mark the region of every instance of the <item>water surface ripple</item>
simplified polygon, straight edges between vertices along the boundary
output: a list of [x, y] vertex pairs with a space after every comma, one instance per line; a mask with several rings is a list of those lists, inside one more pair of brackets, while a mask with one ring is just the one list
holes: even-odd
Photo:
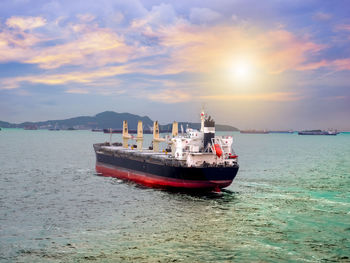
[[[253, 135], [233, 133], [235, 150], [239, 156], [240, 170], [233, 184], [220, 194], [189, 194], [145, 188], [115, 179], [97, 176], [94, 169], [95, 157], [91, 144], [108, 140], [108, 135], [86, 131], [27, 131], [3, 128], [0, 134], [0, 262], [84, 262], [88, 260], [103, 262], [245, 262], [320, 262], [325, 261], [350, 262], [350, 134], [341, 134], [337, 136], [302, 136], [286, 134]], [[121, 135], [113, 135], [116, 140]]]

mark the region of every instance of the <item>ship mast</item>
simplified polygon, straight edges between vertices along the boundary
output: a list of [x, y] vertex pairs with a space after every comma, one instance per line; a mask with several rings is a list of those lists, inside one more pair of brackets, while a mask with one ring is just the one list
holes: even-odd
[[203, 132], [204, 132], [204, 128], [205, 114], [204, 109], [202, 106], [201, 115], [201, 127], [200, 131]]
[[137, 143], [137, 149], [140, 151], [142, 151], [143, 145], [143, 128], [142, 121], [138, 121], [137, 131], [137, 135], [136, 139]]
[[128, 148], [128, 140], [131, 139], [131, 135], [129, 135], [128, 130], [128, 124], [126, 120], [124, 120], [123, 123], [123, 129], [122, 134], [123, 142], [123, 146], [124, 148]]
[[165, 140], [164, 138], [160, 138], [159, 135], [160, 130], [159, 129], [159, 125], [158, 121], [155, 121], [153, 127], [153, 151], [155, 152], [159, 152], [159, 144], [160, 142], [164, 142]]

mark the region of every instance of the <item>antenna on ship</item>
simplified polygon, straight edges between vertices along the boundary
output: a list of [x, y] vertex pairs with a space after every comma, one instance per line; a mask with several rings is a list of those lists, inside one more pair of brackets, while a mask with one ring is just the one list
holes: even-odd
[[137, 135], [136, 139], [137, 143], [137, 149], [141, 151], [142, 151], [143, 143], [143, 128], [142, 121], [138, 121], [137, 131]]
[[159, 137], [159, 126], [158, 121], [155, 121], [153, 127], [153, 151], [155, 152], [159, 152], [159, 143], [165, 141], [165, 139]]
[[131, 137], [128, 133], [128, 124], [126, 120], [124, 120], [123, 123], [123, 132], [122, 136], [123, 140], [123, 146], [124, 148], [128, 148], [128, 141]]
[[200, 131], [203, 132], [204, 132], [204, 127], [205, 117], [204, 106], [202, 106], [201, 113], [201, 117], [200, 115], [201, 119], [201, 127]]

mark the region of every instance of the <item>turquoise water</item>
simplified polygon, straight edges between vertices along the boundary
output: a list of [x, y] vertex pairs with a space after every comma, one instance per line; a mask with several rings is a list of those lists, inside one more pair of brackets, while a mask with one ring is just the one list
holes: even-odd
[[[83, 262], [88, 260], [102, 262], [290, 262], [320, 262], [325, 261], [350, 262], [350, 134], [342, 134], [335, 136], [299, 136], [295, 134], [245, 134], [233, 133], [235, 151], [239, 156], [240, 170], [232, 185], [220, 194], [199, 195], [170, 192], [142, 187], [115, 179], [96, 176], [94, 168], [95, 160], [92, 143], [110, 140], [108, 135], [86, 131], [28, 131], [4, 128], [0, 134], [0, 262]], [[114, 140], [121, 135], [113, 135]]]

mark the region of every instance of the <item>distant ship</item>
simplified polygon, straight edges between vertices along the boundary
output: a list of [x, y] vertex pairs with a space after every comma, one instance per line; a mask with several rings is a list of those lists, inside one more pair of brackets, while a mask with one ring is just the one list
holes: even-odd
[[122, 129], [103, 129], [103, 132], [106, 133], [122, 133]]
[[58, 127], [57, 122], [53, 128], [49, 128], [49, 131], [58, 131], [61, 129], [59, 128]]
[[25, 127], [24, 125], [24, 130], [37, 130], [38, 129], [36, 125], [26, 125]]
[[278, 133], [287, 134], [291, 134], [295, 132], [292, 130], [278, 130], [276, 131], [269, 131], [269, 133]]
[[330, 131], [314, 130], [304, 130], [306, 131], [301, 131], [297, 133], [300, 135], [336, 135], [340, 133], [335, 130], [336, 131]]
[[93, 129], [90, 131], [95, 132], [103, 132], [103, 129], [101, 129], [95, 128], [97, 129]]
[[[215, 190], [217, 191], [230, 185], [235, 177], [239, 168], [238, 162], [238, 157], [231, 148], [233, 141], [233, 136], [215, 136], [215, 122], [201, 111], [201, 127], [200, 131], [188, 128], [185, 133], [178, 134], [178, 123], [174, 121], [172, 129], [172, 136], [168, 136], [164, 138], [159, 137], [159, 126], [157, 120], [153, 125], [153, 138], [152, 145], [147, 148], [143, 148], [143, 135], [142, 122], [138, 121], [137, 134], [135, 137], [129, 134], [128, 129], [127, 122], [123, 121], [123, 143], [98, 143], [93, 145], [96, 155], [96, 171], [104, 176], [114, 177], [125, 180], [130, 180], [143, 185], [152, 187], [194, 190]], [[159, 151], [160, 142], [167, 142], [167, 148], [162, 152]], [[136, 145], [133, 144], [129, 145], [128, 141], [133, 138], [136, 139]]]
[[265, 130], [241, 130], [240, 133], [247, 134], [268, 134], [269, 132]]
[[[103, 132], [106, 133], [119, 133], [119, 134], [123, 133], [123, 130], [121, 129], [103, 129]], [[145, 130], [144, 129], [143, 134], [151, 134], [153, 133], [152, 130]], [[129, 130], [129, 133], [134, 134], [138, 133], [137, 132], [137, 130]]]

